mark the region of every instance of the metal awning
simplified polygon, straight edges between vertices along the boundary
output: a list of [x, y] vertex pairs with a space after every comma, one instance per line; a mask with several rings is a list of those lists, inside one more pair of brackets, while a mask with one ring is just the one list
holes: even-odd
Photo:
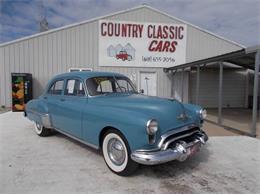
[[260, 50], [260, 45], [257, 45], [257, 46], [246, 48], [232, 52], [221, 55], [208, 58], [195, 61], [179, 65], [173, 67], [165, 68], [165, 72], [172, 70], [180, 69], [189, 67], [194, 66], [205, 64], [216, 62], [227, 62], [238, 65], [247, 69], [255, 70], [255, 56], [257, 51]]
[[[253, 98], [252, 121], [252, 125], [251, 130], [249, 135], [256, 137], [257, 108], [257, 101], [259, 88], [258, 84], [260, 68], [260, 45], [246, 48], [221, 55], [212, 57], [191, 62], [175, 66], [174, 67], [164, 68], [164, 72], [174, 74], [178, 69], [182, 69], [182, 89], [183, 87], [183, 75], [185, 68], [196, 66], [197, 67], [196, 90], [196, 104], [198, 104], [199, 95], [200, 87], [200, 66], [209, 64], [214, 63], [219, 64], [219, 77], [218, 100], [218, 124], [222, 126], [222, 100], [223, 92], [222, 94], [223, 88], [223, 62], [226, 62], [234, 64], [244, 68], [254, 70], [254, 79]], [[172, 77], [172, 89], [173, 87], [173, 75]], [[183, 99], [183, 91], [182, 93], [182, 101]]]

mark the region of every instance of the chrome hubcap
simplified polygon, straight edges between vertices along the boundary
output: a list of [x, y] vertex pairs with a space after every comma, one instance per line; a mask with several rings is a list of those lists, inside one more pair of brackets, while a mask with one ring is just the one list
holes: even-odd
[[38, 131], [39, 130], [40, 132], [41, 128], [41, 125], [38, 123], [36, 123], [36, 127]]
[[107, 147], [108, 155], [110, 159], [114, 164], [119, 166], [123, 164], [125, 160], [125, 154], [126, 156], [125, 152], [124, 147], [120, 140], [116, 139], [117, 138], [113, 138], [109, 140]]

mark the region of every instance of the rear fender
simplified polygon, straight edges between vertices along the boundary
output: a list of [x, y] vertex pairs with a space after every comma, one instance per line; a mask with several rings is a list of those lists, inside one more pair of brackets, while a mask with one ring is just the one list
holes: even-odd
[[47, 128], [51, 128], [52, 126], [51, 119], [49, 114], [48, 107], [46, 101], [45, 101], [41, 99], [35, 99], [37, 100], [32, 100], [27, 103], [25, 111], [26, 111], [27, 118], [42, 125]]

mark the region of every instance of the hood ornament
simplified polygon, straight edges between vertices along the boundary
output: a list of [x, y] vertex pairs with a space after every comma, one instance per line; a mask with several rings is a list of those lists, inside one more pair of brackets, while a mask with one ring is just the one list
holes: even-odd
[[188, 118], [188, 117], [185, 113], [181, 113], [178, 117], [177, 115], [177, 119], [180, 120], [187, 120]]

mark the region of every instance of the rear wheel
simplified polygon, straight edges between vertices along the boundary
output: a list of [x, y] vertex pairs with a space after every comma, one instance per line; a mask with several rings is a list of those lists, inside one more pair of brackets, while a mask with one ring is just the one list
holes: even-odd
[[103, 156], [106, 163], [110, 170], [119, 175], [123, 176], [127, 176], [131, 174], [137, 169], [138, 165], [138, 164], [131, 159], [130, 154], [130, 150], [127, 141], [121, 133], [113, 129], [111, 129], [104, 135], [102, 145]]
[[51, 129], [46, 128], [39, 123], [37, 122], [35, 122], [34, 126], [36, 134], [42, 137], [45, 137], [51, 135], [52, 131]]

